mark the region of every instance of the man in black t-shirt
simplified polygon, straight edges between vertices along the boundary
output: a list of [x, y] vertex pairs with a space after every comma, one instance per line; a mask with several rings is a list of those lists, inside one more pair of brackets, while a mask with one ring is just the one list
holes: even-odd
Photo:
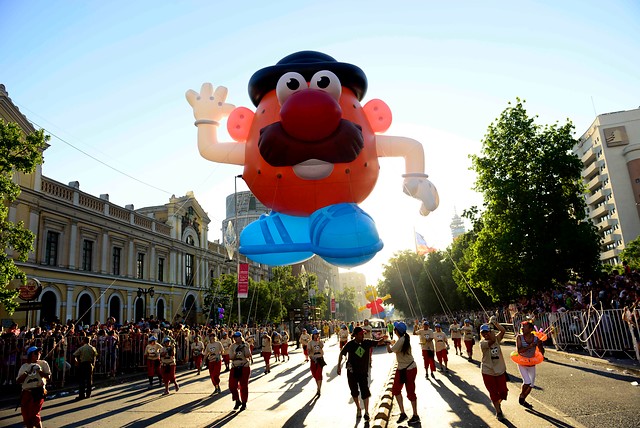
[[378, 340], [364, 339], [364, 330], [359, 326], [354, 328], [353, 335], [353, 339], [346, 344], [340, 351], [337, 369], [337, 374], [341, 376], [341, 367], [343, 356], [348, 355], [346, 364], [348, 384], [353, 398], [357, 408], [357, 419], [362, 416], [360, 401], [358, 395], [362, 398], [364, 406], [364, 417], [365, 421], [369, 420], [368, 408], [369, 398], [371, 395], [368, 385], [368, 372], [370, 365], [370, 354], [369, 350], [389, 338], [385, 335]]

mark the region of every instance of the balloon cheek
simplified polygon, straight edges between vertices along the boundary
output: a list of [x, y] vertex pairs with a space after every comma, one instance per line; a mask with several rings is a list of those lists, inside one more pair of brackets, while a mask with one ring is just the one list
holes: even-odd
[[387, 131], [392, 122], [392, 114], [390, 109], [386, 103], [379, 99], [372, 99], [364, 105], [363, 109], [366, 116], [372, 129], [376, 133], [381, 133]]
[[238, 142], [246, 142], [247, 138], [248, 138], [252, 122], [254, 117], [254, 113], [246, 107], [238, 107], [232, 111], [227, 120], [227, 129], [231, 137]]

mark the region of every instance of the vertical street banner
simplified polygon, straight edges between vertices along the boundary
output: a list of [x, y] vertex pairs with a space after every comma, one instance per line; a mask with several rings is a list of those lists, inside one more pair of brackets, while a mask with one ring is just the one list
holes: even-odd
[[249, 271], [249, 267], [248, 263], [239, 263], [238, 282], [238, 298], [248, 298]]
[[336, 313], [336, 301], [334, 297], [332, 297], [331, 300], [331, 313], [334, 314]]

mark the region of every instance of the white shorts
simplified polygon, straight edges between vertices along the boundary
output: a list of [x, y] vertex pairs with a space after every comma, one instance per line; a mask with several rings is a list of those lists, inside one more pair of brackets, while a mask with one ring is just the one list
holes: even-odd
[[521, 374], [523, 382], [523, 384], [528, 385], [531, 387], [535, 386], [534, 385], [536, 374], [536, 366], [528, 366], [518, 365], [518, 368]]

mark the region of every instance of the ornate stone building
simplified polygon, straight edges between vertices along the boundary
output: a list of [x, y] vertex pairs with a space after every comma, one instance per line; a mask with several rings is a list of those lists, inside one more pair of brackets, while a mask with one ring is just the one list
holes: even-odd
[[[16, 321], [20, 325], [35, 325], [47, 320], [81, 320], [82, 324], [105, 321], [113, 316], [119, 323], [152, 316], [169, 321], [206, 322], [210, 308], [203, 307], [204, 292], [211, 280], [225, 273], [236, 273], [236, 263], [229, 263], [224, 245], [208, 241], [209, 218], [191, 192], [181, 197], [172, 196], [166, 204], [136, 209], [131, 205], [123, 207], [110, 203], [107, 193], [98, 197], [82, 192], [78, 182], [64, 184], [42, 175], [40, 164], [33, 174], [15, 174], [14, 179], [21, 187], [21, 195], [9, 208], [9, 222], [21, 222], [35, 234], [34, 250], [25, 263], [17, 263], [27, 276], [40, 282], [43, 290], [34, 303], [35, 310], [19, 310], [10, 316], [1, 308], [0, 315], [4, 324]], [[0, 85], [0, 118], [18, 123], [25, 133], [33, 132], [34, 128], [10, 100], [4, 86]], [[255, 280], [267, 279], [268, 269], [241, 257], [240, 261], [249, 263], [251, 277]]]

